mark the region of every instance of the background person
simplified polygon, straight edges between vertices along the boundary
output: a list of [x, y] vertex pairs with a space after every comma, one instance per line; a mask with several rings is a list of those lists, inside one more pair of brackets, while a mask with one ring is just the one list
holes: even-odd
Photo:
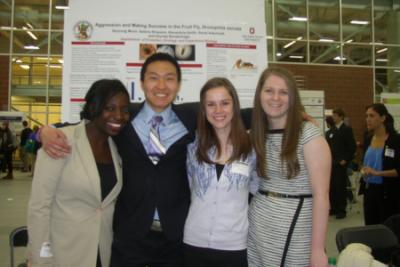
[[32, 132], [32, 129], [28, 126], [28, 122], [25, 120], [22, 122], [23, 128], [22, 132], [21, 130], [20, 139], [20, 156], [22, 163], [22, 167], [21, 171], [24, 172], [28, 172], [29, 170], [29, 157], [28, 153], [25, 148], [25, 146], [29, 137]]
[[254, 197], [250, 205], [249, 220], [249, 233], [248, 254], [249, 266], [297, 266], [318, 267], [327, 266], [328, 261], [325, 251], [325, 243], [327, 227], [329, 204], [329, 182], [331, 159], [328, 145], [317, 127], [310, 122], [303, 121], [301, 113], [301, 103], [295, 80], [292, 74], [282, 68], [268, 68], [261, 75], [257, 85], [254, 101], [254, 105], [251, 136], [257, 157], [257, 173], [262, 177], [259, 191]]
[[364, 155], [363, 166], [361, 170], [364, 180], [364, 219], [366, 225], [383, 223], [389, 217], [394, 214], [400, 213], [400, 199], [399, 195], [400, 189], [400, 181], [399, 177], [400, 169], [400, 137], [394, 128], [394, 121], [392, 116], [388, 111], [384, 104], [376, 103], [368, 107], [366, 111], [366, 121], [369, 132], [364, 142]]
[[85, 97], [86, 102], [81, 113], [82, 121], [77, 125], [61, 128], [73, 148], [71, 154], [65, 158], [56, 160], [50, 157], [43, 151], [39, 151], [29, 204], [28, 217], [29, 247], [32, 266], [83, 266], [109, 266], [113, 234], [112, 225], [115, 201], [122, 187], [122, 176], [121, 161], [114, 143], [110, 137], [119, 133], [129, 119], [129, 96], [123, 84], [117, 80], [100, 80], [93, 83]]
[[188, 146], [187, 167], [189, 182], [191, 190], [191, 203], [185, 225], [184, 236], [184, 246], [185, 266], [190, 267], [210, 266], [227, 267], [247, 267], [248, 201], [250, 186], [252, 182], [253, 193], [257, 190], [258, 180], [253, 178], [255, 166], [255, 156], [252, 152], [250, 140], [240, 116], [240, 109], [239, 100], [234, 86], [225, 78], [216, 77], [206, 82], [200, 93], [200, 109], [198, 117], [197, 136], [196, 140]]
[[334, 108], [332, 112], [332, 118], [335, 125], [330, 130], [326, 138], [330, 148], [332, 157], [332, 167], [330, 185], [330, 215], [336, 215], [336, 219], [342, 219], [346, 217], [347, 193], [347, 187], [349, 179], [347, 172], [347, 170], [354, 156], [356, 148], [356, 144], [352, 129], [344, 123], [345, 114], [342, 108]]
[[8, 120], [2, 123], [2, 144], [1, 151], [3, 152], [4, 158], [2, 165], [7, 168], [7, 175], [2, 178], [4, 179], [13, 179], [13, 154], [14, 152], [17, 148], [17, 144], [16, 135], [14, 131], [10, 129]]

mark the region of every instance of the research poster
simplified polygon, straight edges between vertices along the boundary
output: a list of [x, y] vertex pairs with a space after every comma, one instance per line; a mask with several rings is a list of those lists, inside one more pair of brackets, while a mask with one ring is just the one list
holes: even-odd
[[[180, 0], [168, 1], [168, 5], [163, 1], [149, 1], [138, 5], [137, 1], [120, 0], [116, 1], [70, 0], [70, 8], [65, 14], [64, 37], [63, 103], [62, 117], [63, 121], [79, 121], [79, 113], [84, 102], [84, 96], [93, 81], [103, 78], [116, 78], [121, 80], [129, 91], [132, 102], [142, 102], [144, 98], [140, 81], [140, 70], [146, 58], [156, 52], [168, 53], [177, 59], [182, 69], [182, 78], [181, 89], [174, 103], [198, 101], [201, 87], [207, 79], [218, 76], [228, 77], [236, 87], [243, 107], [252, 106], [254, 92], [259, 75], [267, 65], [264, 10], [264, 2], [259, 0], [249, 0], [244, 6], [242, 1], [236, 0], [230, 1], [208, 0], [188, 5], [187, 1]], [[119, 1], [125, 8], [114, 8]], [[171, 8], [170, 4], [180, 6], [179, 10]], [[160, 7], [155, 9], [155, 4]], [[144, 14], [150, 11], [149, 15]]]
[[398, 93], [381, 93], [381, 103], [385, 104], [390, 114], [393, 116], [395, 129], [398, 131], [400, 130], [400, 94]]

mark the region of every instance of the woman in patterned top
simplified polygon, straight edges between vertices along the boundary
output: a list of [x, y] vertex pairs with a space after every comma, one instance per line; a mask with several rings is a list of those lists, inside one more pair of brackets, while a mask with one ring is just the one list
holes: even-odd
[[259, 189], [250, 206], [249, 219], [249, 233], [248, 254], [249, 266], [257, 267], [272, 266], [320, 267], [327, 266], [327, 257], [325, 251], [325, 243], [329, 206], [329, 185], [331, 161], [329, 148], [319, 129], [312, 122], [302, 120], [301, 103], [294, 77], [286, 70], [282, 68], [268, 68], [262, 74], [259, 80], [255, 94], [251, 136], [257, 157], [257, 174], [262, 177]]

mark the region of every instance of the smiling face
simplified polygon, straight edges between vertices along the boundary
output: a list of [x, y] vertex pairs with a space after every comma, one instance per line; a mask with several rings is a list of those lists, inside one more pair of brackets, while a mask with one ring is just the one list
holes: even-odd
[[142, 83], [142, 90], [144, 91], [145, 97], [147, 102], [155, 112], [161, 112], [167, 108], [175, 99], [180, 88], [180, 83], [178, 80], [178, 76], [177, 71], [174, 65], [167, 61], [156, 61], [148, 64]]
[[270, 125], [273, 129], [284, 128], [285, 124], [286, 124], [287, 114], [289, 107], [289, 90], [287, 85], [284, 79], [278, 76], [272, 74], [266, 79], [262, 88], [260, 96], [261, 105], [263, 109], [267, 116]]
[[233, 100], [227, 89], [221, 86], [220, 87], [216, 87], [208, 90], [205, 95], [204, 106], [205, 111], [207, 120], [213, 127], [217, 131], [223, 130], [230, 131], [231, 127], [231, 124], [234, 112], [233, 109]]
[[126, 124], [129, 120], [130, 116], [129, 111], [129, 100], [127, 95], [122, 93], [118, 93], [109, 99], [104, 107], [104, 108], [100, 115], [94, 118], [93, 122], [101, 132], [108, 136], [112, 136], [117, 135]]

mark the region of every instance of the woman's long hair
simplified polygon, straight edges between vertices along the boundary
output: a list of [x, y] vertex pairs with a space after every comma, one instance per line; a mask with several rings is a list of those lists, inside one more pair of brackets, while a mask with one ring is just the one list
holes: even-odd
[[290, 179], [297, 175], [299, 171], [299, 165], [297, 155], [297, 148], [302, 128], [302, 107], [300, 98], [295, 79], [289, 71], [283, 68], [277, 67], [270, 67], [263, 71], [258, 81], [254, 101], [254, 106], [252, 116], [251, 138], [257, 157], [257, 172], [260, 177], [268, 178], [266, 171], [267, 162], [266, 155], [266, 143], [269, 127], [267, 116], [261, 105], [261, 94], [266, 80], [271, 76], [276, 76], [282, 78], [285, 82], [288, 88], [289, 94], [289, 105], [287, 113], [287, 119], [283, 134], [281, 154], [280, 157], [282, 162], [286, 162], [287, 170], [287, 178]]
[[233, 148], [232, 154], [227, 163], [246, 157], [251, 151], [251, 143], [241, 118], [240, 111], [240, 103], [235, 89], [231, 82], [228, 79], [220, 77], [216, 77], [207, 81], [202, 88], [200, 94], [200, 110], [198, 116], [198, 123], [197, 127], [198, 137], [198, 141], [197, 158], [199, 162], [205, 162], [210, 164], [215, 163], [208, 157], [208, 152], [211, 147], [216, 146], [217, 152], [216, 157], [218, 158], [222, 153], [221, 145], [213, 127], [208, 121], [206, 115], [205, 104], [206, 93], [210, 90], [218, 87], [222, 87], [226, 89], [228, 93], [232, 98], [233, 104], [233, 117], [231, 123], [231, 130], [229, 138]]

